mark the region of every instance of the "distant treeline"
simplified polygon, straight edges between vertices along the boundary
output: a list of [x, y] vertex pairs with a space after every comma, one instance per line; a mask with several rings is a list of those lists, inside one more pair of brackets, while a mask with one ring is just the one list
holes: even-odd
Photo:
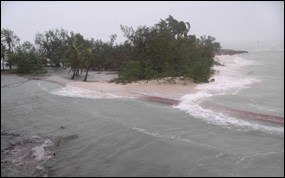
[[98, 70], [117, 70], [119, 74], [118, 82], [129, 82], [139, 80], [157, 79], [167, 77], [181, 77], [185, 79], [192, 79], [196, 82], [207, 82], [213, 73], [211, 68], [214, 64], [214, 56], [221, 48], [220, 44], [211, 36], [203, 36], [198, 38], [194, 35], [189, 35], [190, 27], [190, 23], [176, 20], [171, 16], [150, 27], [144, 26], [139, 26], [135, 31], [132, 27], [120, 26], [127, 40], [122, 44], [114, 44], [116, 38], [116, 34], [110, 36], [110, 41], [104, 43], [100, 40], [86, 39], [79, 33], [69, 32], [63, 29], [50, 30], [43, 33], [37, 33], [35, 39], [35, 45], [27, 41], [21, 44], [19, 39], [12, 30], [6, 29], [1, 29], [1, 59], [4, 59], [10, 66], [14, 65], [18, 66], [17, 73], [36, 73], [44, 71], [42, 67], [50, 64], [59, 67], [70, 67], [73, 74], [72, 80], [83, 70], [85, 71], [85, 80], [86, 82], [89, 69]]

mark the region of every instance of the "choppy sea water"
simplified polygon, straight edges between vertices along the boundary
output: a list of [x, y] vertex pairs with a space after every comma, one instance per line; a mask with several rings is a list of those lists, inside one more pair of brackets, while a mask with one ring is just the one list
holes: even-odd
[[70, 91], [66, 91], [67, 95], [63, 95], [64, 86], [40, 80], [29, 80], [25, 78], [13, 76], [1, 76], [1, 175], [6, 176], [135, 176], [284, 176], [284, 125], [270, 122], [251, 119], [229, 112], [224, 112], [223, 108], [239, 110], [284, 117], [284, 51], [256, 51], [245, 55], [229, 56], [221, 56], [221, 62], [225, 62], [225, 67], [220, 68], [220, 75], [214, 76], [215, 82], [198, 86], [199, 92], [181, 97], [181, 103], [174, 107], [166, 105], [128, 98], [118, 98], [110, 96], [89, 97], [77, 91], [74, 95]]
[[[254, 130], [261, 130], [269, 132], [284, 133], [284, 51], [253, 51], [248, 54], [228, 56], [230, 55], [219, 56], [218, 60], [226, 66], [216, 66], [213, 68], [219, 72], [212, 77], [216, 81], [206, 84], [201, 84], [197, 86], [198, 92], [186, 95], [180, 99], [181, 102], [176, 107], [188, 113], [209, 123], [214, 124], [232, 127], [253, 129]], [[283, 123], [282, 127], [273, 125], [263, 121], [274, 120], [274, 117], [277, 123]]]

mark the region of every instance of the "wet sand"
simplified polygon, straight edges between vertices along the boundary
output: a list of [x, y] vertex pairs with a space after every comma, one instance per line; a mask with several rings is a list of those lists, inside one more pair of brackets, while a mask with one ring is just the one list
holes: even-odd
[[[177, 80], [170, 80], [170, 78], [166, 79], [145, 81], [141, 81], [125, 84], [121, 84], [111, 83], [105, 80], [101, 81], [93, 81], [89, 82], [77, 81], [72, 81], [62, 77], [63, 76], [54, 76], [48, 77], [43, 80], [55, 83], [89, 90], [94, 92], [93, 94], [97, 95], [108, 96], [127, 97], [139, 99], [170, 105], [177, 105], [181, 97], [185, 95], [197, 92], [196, 88], [197, 84], [190, 81], [184, 82], [186, 81], [175, 79]], [[232, 109], [216, 105], [206, 106], [207, 108], [211, 108], [217, 111], [217, 110], [236, 115], [245, 117], [247, 118], [261, 120], [274, 123], [284, 124], [284, 118], [265, 114], [261, 114], [252, 112], [248, 112], [240, 110]]]
[[[51, 76], [44, 79], [43, 80], [56, 83], [73, 87], [78, 87], [83, 89], [87, 89], [95, 92], [99, 92], [118, 96], [125, 97], [144, 97], [148, 95], [167, 98], [172, 99], [178, 99], [186, 94], [195, 92], [195, 88], [197, 84], [190, 81], [178, 80], [169, 80], [163, 79], [159, 80], [141, 81], [125, 84], [110, 83], [108, 80], [96, 81], [89, 81], [85, 82], [76, 80], [75, 81], [65, 78], [61, 76]], [[96, 75], [96, 72], [92, 72], [94, 73], [90, 75]]]

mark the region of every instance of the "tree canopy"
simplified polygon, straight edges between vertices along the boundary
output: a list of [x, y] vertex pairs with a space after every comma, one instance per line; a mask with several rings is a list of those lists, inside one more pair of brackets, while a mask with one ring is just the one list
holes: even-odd
[[135, 30], [131, 27], [120, 26], [127, 40], [126, 43], [129, 47], [129, 51], [130, 55], [126, 57], [120, 68], [119, 77], [119, 81], [129, 81], [161, 78], [166, 77], [182, 77], [192, 79], [196, 82], [207, 82], [213, 72], [211, 68], [214, 63], [213, 59], [216, 51], [220, 49], [220, 44], [216, 42], [214, 37], [208, 36], [209, 37], [203, 36], [197, 39], [195, 35], [188, 35], [190, 28], [190, 23], [176, 20], [170, 15], [166, 20], [162, 20], [158, 23], [151, 27], [140, 26]]
[[[121, 29], [127, 39], [123, 44], [113, 44], [116, 39], [116, 34], [110, 36], [110, 41], [104, 42], [100, 40], [86, 39], [79, 33], [69, 32], [63, 29], [50, 30], [43, 33], [37, 33], [35, 39], [36, 46], [30, 43], [26, 42], [16, 47], [19, 38], [11, 31], [7, 29], [1, 29], [1, 56], [5, 57], [8, 48], [9, 56], [12, 56], [12, 46], [15, 51], [14, 57], [8, 59], [14, 59], [16, 65], [21, 66], [18, 72], [30, 72], [47, 64], [48, 58], [55, 67], [69, 67], [72, 72], [72, 79], [79, 75], [79, 72], [86, 71], [84, 81], [86, 81], [89, 69], [96, 70], [117, 70], [119, 74], [118, 82], [130, 82], [138, 80], [160, 79], [166, 77], [181, 77], [185, 79], [192, 79], [196, 82], [207, 82], [213, 73], [211, 68], [214, 64], [214, 56], [221, 47], [219, 43], [215, 41], [215, 38], [210, 36], [202, 36], [198, 38], [190, 33], [191, 26], [189, 22], [179, 21], [170, 15], [164, 20], [160, 19], [158, 23], [150, 27], [144, 26], [140, 26], [135, 29], [133, 27], [121, 26]], [[23, 69], [25, 65], [32, 70]]]
[[44, 57], [50, 60], [55, 66], [59, 67], [60, 65], [61, 60], [64, 58], [64, 54], [67, 46], [67, 39], [68, 33], [66, 30], [62, 29], [54, 29], [56, 30], [51, 30], [47, 31], [43, 34], [39, 33], [36, 34], [35, 40], [35, 44], [37, 44], [42, 55]]
[[[8, 50], [7, 55], [7, 61], [10, 67], [11, 70], [13, 63], [12, 57], [11, 57], [15, 48], [18, 44], [20, 40], [17, 35], [15, 35], [13, 31], [9, 29], [6, 29], [2, 28], [1, 31], [1, 48], [3, 47]], [[3, 68], [3, 73], [4, 71], [4, 66]], [[4, 52], [3, 53], [4, 55]], [[4, 61], [3, 62], [4, 64]]]

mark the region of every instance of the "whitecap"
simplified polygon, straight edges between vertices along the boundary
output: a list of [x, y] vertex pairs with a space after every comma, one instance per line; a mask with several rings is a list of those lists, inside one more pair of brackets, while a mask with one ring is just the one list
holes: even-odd
[[224, 126], [227, 127], [232, 127], [230, 126], [248, 128], [256, 130], [270, 131], [277, 132], [284, 132], [284, 128], [265, 126], [258, 124], [249, 122], [245, 120], [235, 118], [225, 113], [214, 111], [210, 109], [203, 108], [200, 104], [201, 102], [211, 98], [212, 96], [230, 94], [235, 95], [243, 89], [250, 87], [251, 84], [256, 83], [262, 81], [256, 78], [246, 76], [239, 72], [239, 69], [244, 66], [251, 65], [254, 63], [249, 60], [240, 57], [223, 55], [224, 56], [219, 56], [218, 61], [223, 64], [225, 64], [225, 67], [221, 66], [215, 66], [214, 69], [220, 72], [214, 75], [215, 81], [213, 82], [202, 84], [197, 85], [196, 89], [199, 91], [196, 93], [184, 95], [180, 100], [180, 103], [173, 107], [183, 111], [196, 118], [201, 119], [211, 124]]
[[198, 92], [193, 94], [189, 94], [184, 96], [180, 99], [182, 101], [177, 105], [172, 107], [182, 110], [196, 118], [202, 119], [203, 120], [210, 124], [219, 125], [227, 127], [230, 126], [247, 128], [250, 129], [266, 131], [271, 132], [276, 132], [280, 133], [284, 132], [284, 128], [265, 126], [259, 124], [253, 123], [240, 119], [235, 118], [228, 115], [224, 113], [211, 110], [212, 109], [206, 109], [200, 106], [199, 104], [201, 101], [213, 96], [215, 96], [214, 95], [207, 93], [203, 91], [204, 92]]
[[71, 97], [87, 98], [92, 99], [98, 99], [102, 98], [109, 99], [118, 98], [122, 98], [124, 97], [120, 96], [105, 92], [99, 92], [91, 90], [78, 87], [67, 85], [66, 86], [51, 92], [51, 94], [62, 96]]
[[218, 57], [218, 61], [226, 66], [214, 66], [213, 69], [220, 72], [211, 77], [215, 79], [215, 82], [213, 82], [202, 84], [197, 85], [196, 89], [200, 90], [201, 91], [205, 91], [211, 92], [215, 94], [226, 93], [224, 92], [237, 94], [241, 89], [248, 88], [251, 84], [256, 83], [262, 81], [252, 76], [246, 76], [240, 73], [239, 69], [243, 67], [248, 65], [252, 65], [253, 63], [252, 61], [239, 57], [233, 57], [224, 55]]

